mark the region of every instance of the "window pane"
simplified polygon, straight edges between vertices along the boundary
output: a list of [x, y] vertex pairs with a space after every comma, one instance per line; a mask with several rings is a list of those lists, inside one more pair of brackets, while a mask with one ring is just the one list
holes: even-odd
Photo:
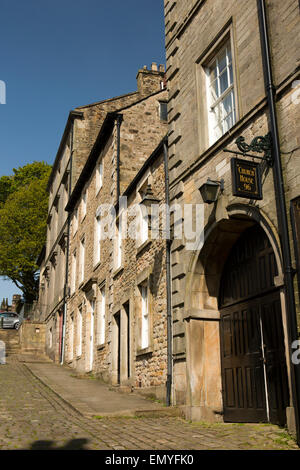
[[232, 58], [231, 49], [230, 47], [227, 47], [227, 57], [228, 63], [231, 63], [232, 62]]
[[210, 68], [210, 82], [211, 82], [216, 79], [218, 74], [217, 75], [217, 70], [216, 61], [214, 61], [214, 62]]
[[218, 82], [218, 80], [213, 80], [215, 81], [211, 83], [210, 91], [211, 89], [211, 99], [212, 103], [219, 97]]
[[233, 125], [233, 115], [231, 112], [226, 118], [224, 121], [223, 128], [224, 133], [228, 131]]
[[229, 86], [228, 82], [228, 78], [227, 69], [220, 75], [220, 94], [224, 93], [228, 87]]
[[222, 55], [219, 58], [218, 67], [219, 65], [219, 73], [221, 74], [222, 72], [225, 68], [227, 64], [226, 63], [226, 59], [225, 50]]
[[232, 63], [229, 67], [229, 75], [230, 85], [233, 84], [233, 72]]
[[224, 116], [223, 115], [224, 119], [228, 114], [232, 112], [232, 93], [229, 93], [224, 99], [222, 102], [223, 104], [223, 108]]

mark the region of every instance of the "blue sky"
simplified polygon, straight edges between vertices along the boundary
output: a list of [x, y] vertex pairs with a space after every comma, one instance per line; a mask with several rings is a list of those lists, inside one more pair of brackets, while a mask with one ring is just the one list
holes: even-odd
[[[84, 0], [26, 0], [1, 0], [0, 55], [0, 80], [6, 83], [6, 104], [0, 104], [0, 145], [1, 167], [0, 176], [12, 174], [12, 169], [37, 160], [53, 163], [69, 111], [77, 106], [83, 105], [136, 90], [136, 76], [138, 69], [153, 62], [165, 64], [163, 0]], [[18, 291], [9, 281], [0, 281], [0, 302], [4, 296], [9, 298]]]

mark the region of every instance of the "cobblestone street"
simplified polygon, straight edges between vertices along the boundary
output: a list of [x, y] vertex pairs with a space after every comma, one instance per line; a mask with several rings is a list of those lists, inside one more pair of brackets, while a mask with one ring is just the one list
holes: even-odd
[[274, 450], [285, 449], [299, 449], [295, 443], [283, 429], [269, 425], [249, 425], [189, 423], [180, 418], [167, 417], [153, 418], [147, 417], [89, 418], [81, 415], [38, 379], [14, 356], [10, 356], [6, 365], [0, 365], [0, 449], [21, 449], [44, 450], [48, 449], [121, 450], [183, 450], [270, 449]]

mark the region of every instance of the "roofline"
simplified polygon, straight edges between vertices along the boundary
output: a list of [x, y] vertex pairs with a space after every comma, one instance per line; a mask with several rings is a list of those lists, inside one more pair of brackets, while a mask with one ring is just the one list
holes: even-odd
[[46, 190], [49, 192], [51, 184], [52, 184], [56, 170], [57, 170], [58, 164], [63, 147], [65, 144], [68, 134], [70, 130], [71, 124], [76, 118], [81, 118], [83, 117], [83, 113], [75, 110], [70, 110], [69, 114], [65, 128], [60, 143], [50, 175], [48, 181]]
[[96, 160], [98, 159], [99, 154], [106, 144], [109, 136], [111, 134], [114, 124], [114, 122], [118, 115], [118, 112], [110, 112], [112, 113], [107, 113], [95, 142], [87, 160], [71, 194], [68, 202], [65, 208], [66, 212], [72, 212], [81, 194], [81, 192], [87, 180], [91, 175], [94, 169]]
[[168, 134], [166, 134], [159, 143], [152, 153], [144, 163], [143, 165], [125, 190], [122, 195], [125, 196], [129, 196], [133, 190], [136, 186], [138, 182], [141, 178], [144, 172], [150, 167], [157, 157], [159, 153], [163, 150], [163, 146], [165, 142], [167, 142], [168, 138]]
[[106, 144], [109, 136], [113, 128], [113, 124], [117, 117], [121, 112], [134, 106], [151, 97], [168, 90], [163, 89], [145, 96], [131, 104], [124, 107], [118, 109], [113, 112], [108, 112], [105, 118], [101, 127], [98, 135], [87, 160], [71, 194], [68, 202], [65, 208], [66, 212], [71, 212], [74, 208], [81, 194], [81, 192], [87, 180], [91, 175], [93, 171], [100, 152]]
[[46, 252], [46, 244], [44, 244], [37, 259], [36, 264], [40, 267], [42, 263], [45, 258]]
[[76, 110], [88, 108], [94, 106], [108, 102], [112, 101], [117, 100], [124, 97], [140, 93], [138, 91], [134, 91], [134, 92], [127, 93], [114, 97], [102, 100], [86, 105], [78, 106], [75, 108]]

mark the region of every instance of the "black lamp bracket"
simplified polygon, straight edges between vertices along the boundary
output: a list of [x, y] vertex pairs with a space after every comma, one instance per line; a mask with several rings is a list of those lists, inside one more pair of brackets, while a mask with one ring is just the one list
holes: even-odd
[[[253, 139], [250, 144], [247, 144], [243, 136], [238, 137], [235, 142], [236, 146], [238, 147], [239, 151], [235, 151], [227, 149], [225, 149], [222, 151], [258, 159], [265, 161], [271, 167], [273, 166], [274, 162], [272, 154], [272, 145], [271, 134], [269, 133], [264, 136], [258, 136]], [[249, 154], [250, 150], [252, 152], [264, 153], [263, 157], [257, 155]]]
[[207, 180], [208, 181], [210, 181], [214, 183], [219, 184], [221, 193], [223, 193], [224, 189], [224, 181], [223, 177], [221, 180], [212, 180], [212, 179], [208, 177]]

